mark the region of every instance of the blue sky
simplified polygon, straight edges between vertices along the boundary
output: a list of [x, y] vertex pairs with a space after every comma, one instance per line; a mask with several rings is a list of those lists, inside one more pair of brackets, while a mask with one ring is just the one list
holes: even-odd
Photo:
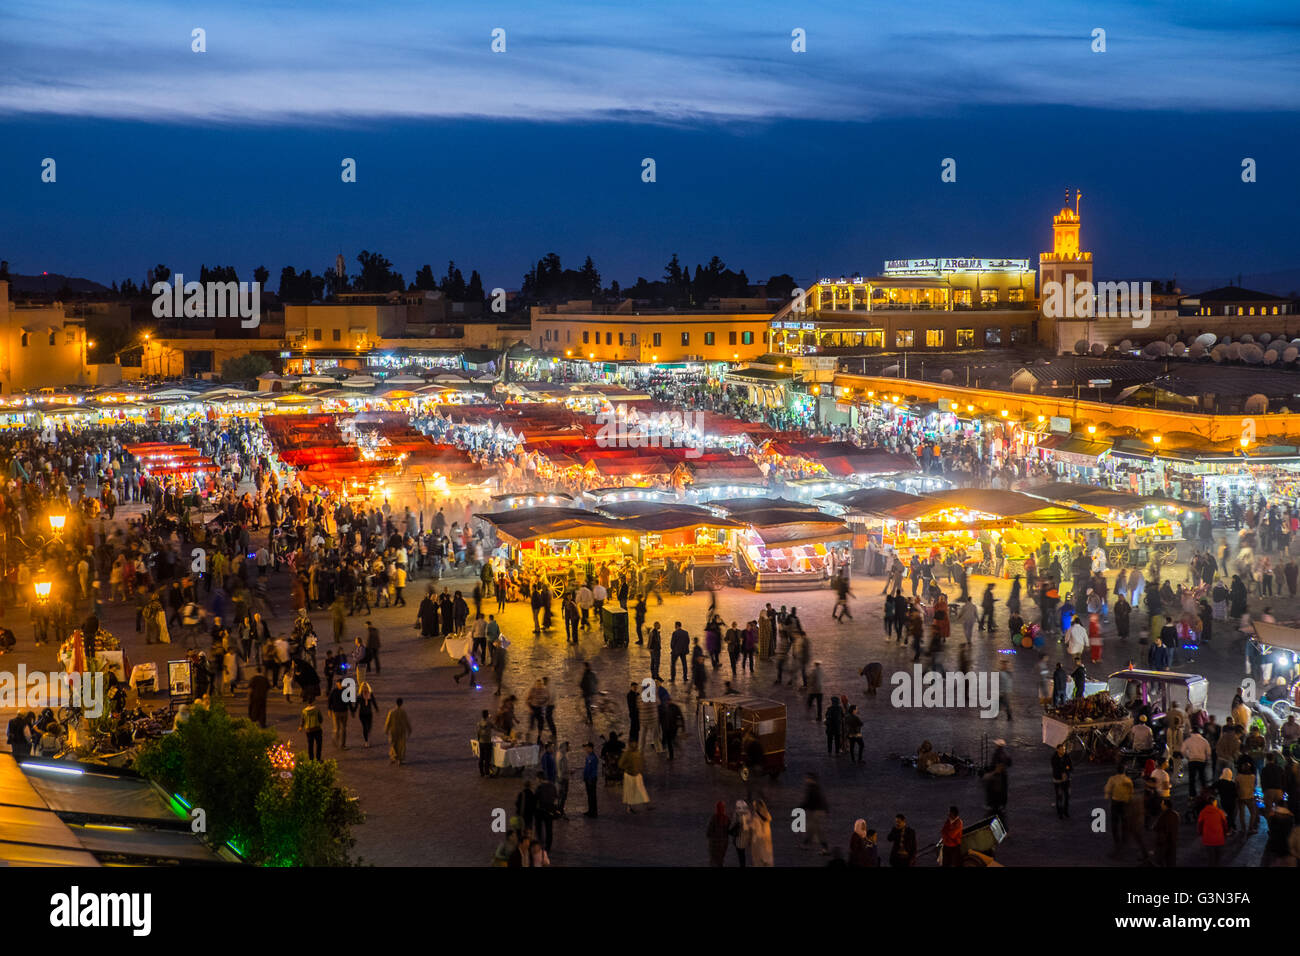
[[[937, 255], [1033, 256], [1048, 242], [1048, 221], [1067, 185], [1084, 189], [1085, 243], [1097, 253], [1099, 272], [1127, 275], [1226, 275], [1296, 267], [1294, 159], [1300, 139], [1300, 8], [1283, 2], [1081, 3], [425, 3], [73, 3], [54, 0], [0, 11], [0, 253], [16, 271], [62, 271], [102, 280], [140, 275], [154, 261], [196, 271], [200, 261], [320, 269], [340, 250], [380, 249], [410, 278], [423, 262], [478, 267], [489, 285], [515, 287], [531, 260], [553, 249], [567, 262], [590, 253], [606, 277], [656, 276], [674, 249], [692, 264], [715, 253], [754, 276], [876, 269], [884, 258]], [[940, 183], [939, 162], [950, 155], [958, 160], [958, 182]], [[340, 183], [339, 162], [357, 158], [358, 183]], [[40, 160], [58, 160], [58, 183], [40, 183]], [[1239, 180], [1244, 156], [1259, 161], [1258, 183]], [[807, 30], [807, 54], [791, 53], [791, 29]], [[656, 158], [658, 182], [640, 182], [642, 158]], [[506, 53], [491, 53], [491, 30], [506, 30]], [[194, 27], [206, 30], [207, 53], [189, 49]], [[1091, 52], [1091, 31], [1106, 29], [1106, 53]]]

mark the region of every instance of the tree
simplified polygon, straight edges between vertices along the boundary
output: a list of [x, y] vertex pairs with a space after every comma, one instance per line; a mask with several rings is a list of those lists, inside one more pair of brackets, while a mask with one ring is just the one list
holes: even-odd
[[405, 289], [405, 283], [400, 274], [393, 272], [391, 262], [380, 253], [363, 250], [356, 258], [362, 269], [354, 286], [357, 292], [385, 293], [393, 291], [401, 291]]
[[300, 760], [294, 766], [291, 780], [285, 785], [282, 778], [272, 778], [259, 794], [256, 806], [260, 822], [259, 832], [248, 848], [258, 861], [267, 866], [346, 866], [353, 862], [349, 853], [356, 841], [351, 834], [351, 827], [364, 821], [364, 815], [356, 804], [338, 784], [337, 762]]
[[276, 732], [260, 728], [247, 719], [230, 717], [219, 699], [207, 707], [195, 707], [173, 733], [144, 745], [135, 768], [169, 793], [179, 794], [190, 806], [206, 810], [206, 839], [217, 848], [229, 842], [253, 863], [268, 866], [341, 866], [353, 863], [349, 852], [355, 844], [350, 829], [365, 817], [349, 794], [339, 785], [336, 762], [310, 761], [299, 755], [288, 779], [271, 765], [270, 750], [277, 740]]
[[155, 282], [167, 282], [171, 276], [171, 271], [166, 265], [159, 263], [153, 269], [147, 270], [145, 287], [151, 290]]
[[601, 290], [601, 278], [591, 257], [587, 255], [580, 273], [584, 297], [595, 299], [599, 298]]
[[770, 276], [765, 285], [765, 295], [771, 299], [786, 299], [790, 298], [797, 284], [791, 275], [787, 274]]
[[232, 718], [218, 700], [209, 707], [196, 707], [174, 732], [144, 747], [136, 761], [136, 769], [172, 793], [180, 793], [191, 806], [206, 809], [209, 841], [219, 846], [233, 839], [244, 844], [257, 835], [260, 825], [255, 804], [273, 772], [267, 752], [276, 739], [275, 731], [262, 729], [245, 718]]
[[477, 270], [473, 270], [465, 293], [465, 300], [468, 302], [475, 302], [480, 303], [484, 302], [486, 298], [481, 278]]
[[259, 265], [254, 271], [254, 281], [258, 283], [260, 287], [265, 287], [270, 275], [269, 271], [263, 265]]
[[466, 284], [462, 274], [453, 261], [449, 260], [446, 273], [439, 284], [439, 288], [447, 299], [454, 302], [461, 302], [465, 300], [466, 290]]
[[425, 263], [417, 272], [415, 280], [415, 288], [419, 290], [431, 291], [437, 289], [437, 282], [433, 274], [431, 266]]
[[262, 355], [254, 353], [250, 353], [227, 360], [221, 365], [221, 377], [224, 382], [245, 382], [253, 380], [262, 374], [272, 369], [272, 364], [269, 359]]

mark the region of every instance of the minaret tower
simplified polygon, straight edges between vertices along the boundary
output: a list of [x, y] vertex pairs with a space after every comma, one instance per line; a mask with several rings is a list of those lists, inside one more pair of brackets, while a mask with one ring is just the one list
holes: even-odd
[[1080, 235], [1081, 221], [1079, 211], [1081, 191], [1075, 190], [1074, 209], [1070, 208], [1069, 193], [1067, 189], [1065, 203], [1058, 214], [1053, 218], [1053, 250], [1039, 255], [1039, 295], [1043, 297], [1045, 284], [1054, 281], [1064, 284], [1068, 275], [1074, 275], [1076, 283], [1092, 280], [1092, 253], [1080, 250]]

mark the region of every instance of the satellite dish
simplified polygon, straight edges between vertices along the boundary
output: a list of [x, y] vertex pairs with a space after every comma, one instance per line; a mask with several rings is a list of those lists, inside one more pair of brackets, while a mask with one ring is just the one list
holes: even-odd
[[1188, 349], [1184, 342], [1174, 342], [1170, 348], [1170, 353], [1176, 357], [1183, 357]]
[[1171, 332], [1166, 335], [1164, 339], [1166, 343], [1171, 345], [1177, 341], [1177, 335], [1178, 334]]
[[1223, 345], [1216, 345], [1210, 352], [1211, 359], [1216, 363], [1222, 363], [1226, 357], [1227, 347]]
[[1272, 365], [1277, 363], [1279, 358], [1279, 353], [1272, 350], [1264, 351], [1263, 358], [1263, 364], [1268, 365]]
[[1199, 344], [1205, 349], [1213, 348], [1217, 344], [1218, 340], [1217, 336], [1212, 333], [1203, 333], [1195, 338], [1195, 342]]
[[1103, 343], [1097, 342], [1099, 343], [1093, 343], [1090, 348], [1090, 353], [1095, 356], [1103, 356], [1106, 351], [1106, 347]]
[[1219, 340], [1218, 344], [1226, 346], [1231, 345], [1233, 341], [1230, 335], [1223, 335]]
[[1239, 360], [1242, 356], [1242, 346], [1238, 343], [1232, 343], [1226, 346], [1225, 355], [1227, 359], [1235, 361]]
[[1074, 346], [1074, 352], [1079, 355], [1083, 355], [1087, 353], [1089, 345], [1087, 341], [1082, 339], [1077, 341]]
[[1249, 333], [1244, 333], [1240, 338], [1241, 344], [1251, 344], [1255, 341], [1253, 335]]
[[1268, 410], [1268, 397], [1262, 394], [1252, 394], [1245, 402], [1243, 407], [1246, 414], [1266, 414]]
[[1161, 357], [1165, 356], [1169, 354], [1169, 345], [1162, 341], [1155, 341], [1147, 344], [1143, 350], [1143, 353], [1150, 356]]
[[1263, 361], [1264, 350], [1257, 345], [1252, 344], [1245, 344], [1241, 346], [1241, 359], [1249, 364], [1259, 364]]
[[1271, 333], [1265, 332], [1260, 334], [1259, 341], [1261, 345], [1268, 345], [1272, 341], [1273, 337]]
[[1198, 342], [1194, 342], [1188, 350], [1188, 354], [1191, 359], [1200, 359], [1204, 357], [1206, 353], [1205, 347]]
[[1125, 339], [1120, 342], [1119, 349], [1122, 351], [1131, 351], [1133, 348], [1133, 342], [1129, 339]]
[[1290, 363], [1295, 361], [1297, 357], [1300, 357], [1300, 348], [1293, 345], [1286, 347], [1282, 352], [1282, 361], [1286, 363]]
[[950, 369], [944, 369], [940, 375], [940, 380], [945, 383], [953, 381], [955, 376], [953, 371]]

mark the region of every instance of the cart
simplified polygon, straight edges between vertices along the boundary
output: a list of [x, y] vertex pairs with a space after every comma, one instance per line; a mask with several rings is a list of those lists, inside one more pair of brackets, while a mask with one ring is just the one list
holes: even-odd
[[1133, 720], [1129, 718], [1093, 721], [1071, 721], [1044, 713], [1042, 720], [1042, 738], [1044, 743], [1054, 747], [1065, 744], [1068, 753], [1075, 756], [1086, 756], [1089, 761], [1108, 761], [1114, 759], [1133, 726]]
[[[530, 768], [535, 768], [539, 763], [539, 748], [537, 744], [525, 744], [507, 745], [503, 737], [494, 736], [492, 742], [493, 750], [491, 772], [492, 776], [510, 775], [521, 776]], [[480, 753], [480, 745], [477, 739], [471, 738], [470, 743], [473, 754], [477, 758]]]
[[707, 761], [738, 772], [742, 780], [748, 780], [752, 772], [763, 772], [775, 779], [785, 768], [786, 706], [782, 703], [768, 699], [752, 697], [701, 698], [697, 703], [697, 728], [700, 744]]
[[[995, 814], [963, 828], [963, 833], [960, 847], [963, 867], [1000, 867], [1004, 865], [995, 861], [994, 854], [997, 847], [1007, 837], [1007, 830], [999, 815]], [[938, 864], [942, 865], [943, 857], [943, 845], [940, 841], [935, 846]]]

